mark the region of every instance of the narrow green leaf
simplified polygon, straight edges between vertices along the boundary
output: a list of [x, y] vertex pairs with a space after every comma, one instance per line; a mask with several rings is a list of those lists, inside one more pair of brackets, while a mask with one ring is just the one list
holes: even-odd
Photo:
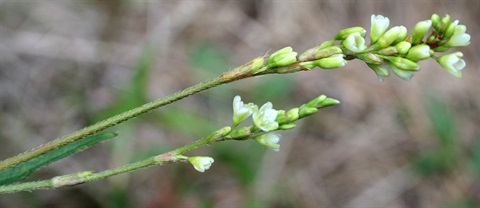
[[79, 152], [96, 144], [100, 142], [117, 136], [117, 133], [102, 133], [87, 137], [80, 140], [59, 148], [49, 152], [45, 154], [22, 163], [9, 169], [4, 170], [0, 172], [0, 185], [5, 185], [13, 183], [24, 179], [36, 170], [51, 163], [74, 154]]

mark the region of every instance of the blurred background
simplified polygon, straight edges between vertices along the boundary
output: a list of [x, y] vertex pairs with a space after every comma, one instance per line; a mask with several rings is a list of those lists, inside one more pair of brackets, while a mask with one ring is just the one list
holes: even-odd
[[272, 75], [239, 81], [209, 90], [109, 129], [119, 133], [118, 137], [42, 169], [30, 176], [27, 180], [38, 180], [85, 170], [101, 171], [165, 152], [198, 139], [212, 131], [231, 124], [232, 98], [239, 94], [245, 102], [253, 102], [260, 105], [270, 100], [276, 109], [287, 109], [298, 106], [322, 94], [341, 100], [341, 105], [323, 109], [318, 113], [299, 122], [297, 128], [282, 133], [280, 152], [271, 151], [253, 141], [220, 143], [197, 150], [188, 154], [210, 156], [216, 159], [210, 170], [200, 174], [187, 164], [175, 164], [145, 169], [99, 181], [68, 188], [0, 195], [0, 207], [146, 207], [400, 207], [479, 207], [480, 189], [480, 108], [479, 37], [480, 1], [468, 0], [449, 1], [431, 0], [404, 1], [352, 0], [289, 1], [183, 0], [175, 1], [59, 0], [55, 1], [3, 0], [0, 4], [0, 159], [4, 159], [151, 100], [163, 97], [243, 64], [260, 55], [288, 46], [302, 52], [332, 38], [342, 28], [361, 25], [369, 30], [371, 14], [381, 14], [390, 18], [391, 26], [404, 25], [410, 29], [419, 21], [429, 19], [433, 13], [448, 14], [467, 26], [467, 31], [472, 37], [470, 46], [457, 49], [463, 52], [467, 66], [461, 79], [454, 78], [433, 60], [421, 61], [421, 69], [410, 82], [390, 77], [381, 82], [362, 61], [353, 60], [344, 68], [333, 70], [317, 70], [287, 75]]

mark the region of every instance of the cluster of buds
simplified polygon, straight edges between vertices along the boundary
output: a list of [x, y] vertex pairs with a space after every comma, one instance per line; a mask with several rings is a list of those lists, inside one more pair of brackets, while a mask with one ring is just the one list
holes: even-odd
[[296, 126], [295, 122], [300, 119], [314, 114], [321, 108], [333, 105], [338, 104], [338, 100], [322, 95], [297, 108], [293, 108], [287, 111], [283, 110], [275, 110], [270, 102], [265, 103], [260, 109], [253, 103], [244, 104], [241, 100], [240, 96], [235, 96], [233, 103], [234, 114], [233, 115], [233, 123], [235, 127], [252, 115], [253, 121], [253, 125], [247, 126], [233, 130], [229, 135], [232, 139], [240, 140], [247, 139], [253, 135], [259, 135], [254, 137], [254, 140], [263, 145], [278, 152], [280, 147], [279, 143], [281, 136], [280, 134], [274, 132], [274, 131], [291, 129]]
[[[446, 15], [444, 18], [440, 18], [436, 13], [430, 19], [418, 22], [411, 31], [411, 36], [408, 36], [408, 30], [403, 26], [396, 26], [388, 29], [390, 22], [388, 18], [381, 15], [372, 15], [371, 19], [370, 42], [368, 46], [365, 40], [366, 32], [363, 28], [359, 27], [348, 28], [340, 31], [333, 39], [340, 42], [340, 46], [346, 56], [363, 60], [369, 67], [373, 69], [380, 79], [390, 76], [390, 70], [397, 76], [408, 81], [420, 68], [417, 62], [434, 57], [440, 65], [450, 73], [457, 77], [461, 77], [461, 71], [465, 66], [465, 62], [460, 58], [464, 55], [460, 52], [456, 52], [438, 57], [434, 56], [436, 52], [443, 52], [453, 47], [469, 45], [470, 35], [465, 33], [466, 29], [465, 25], [458, 25], [458, 20], [451, 23], [450, 16]], [[427, 35], [430, 30], [430, 35]]]
[[[289, 46], [272, 53], [265, 61], [265, 57], [258, 57], [248, 64], [236, 69], [235, 73], [244, 71], [255, 74], [264, 73], [269, 70], [279, 73], [287, 73], [302, 70], [310, 70], [316, 67], [327, 69], [332, 69], [345, 66], [348, 60], [356, 58], [363, 60], [377, 75], [379, 79], [390, 76], [390, 72], [405, 80], [410, 80], [414, 73], [420, 69], [418, 62], [425, 59], [434, 58], [447, 71], [457, 77], [461, 77], [461, 71], [465, 66], [465, 61], [461, 59], [463, 55], [460, 51], [436, 57], [435, 53], [443, 52], [453, 47], [470, 45], [470, 35], [466, 33], [466, 27], [458, 24], [458, 20], [452, 22], [449, 15], [441, 18], [435, 13], [430, 20], [419, 21], [413, 28], [409, 37], [406, 26], [396, 26], [389, 29], [390, 19], [381, 15], [372, 15], [369, 38], [371, 42], [367, 44], [365, 39], [367, 32], [363, 27], [354, 27], [343, 29], [330, 40], [299, 55]], [[230, 139], [241, 140], [252, 138], [261, 144], [275, 151], [279, 151], [280, 147], [279, 143], [282, 136], [275, 131], [291, 129], [296, 126], [295, 122], [299, 119], [316, 113], [320, 108], [338, 104], [339, 101], [322, 95], [297, 108], [287, 110], [274, 110], [272, 103], [268, 102], [260, 107], [252, 103], [245, 104], [238, 95], [234, 97], [233, 104], [233, 127], [225, 127], [207, 137], [207, 140], [218, 141]], [[214, 161], [213, 158], [196, 156], [187, 159], [198, 171], [203, 172], [209, 168]], [[241, 127], [237, 127], [251, 116], [254, 124]]]
[[434, 58], [443, 68], [456, 77], [461, 77], [461, 71], [465, 66], [462, 52], [455, 52], [437, 57], [435, 53], [444, 52], [453, 47], [470, 45], [470, 35], [466, 33], [466, 26], [458, 24], [458, 20], [452, 22], [449, 15], [442, 18], [435, 13], [430, 19], [418, 22], [411, 31], [410, 37], [406, 26], [396, 26], [389, 28], [390, 19], [381, 15], [372, 15], [370, 32], [369, 36], [370, 44], [366, 40], [367, 31], [362, 27], [357, 26], [344, 29], [337, 33], [334, 38], [297, 56], [297, 52], [293, 51], [291, 47], [286, 47], [271, 54], [266, 61], [265, 66], [263, 58], [256, 59], [252, 63], [252, 72], [257, 73], [267, 70], [273, 70], [278, 73], [287, 73], [302, 70], [308, 70], [318, 67], [325, 69], [339, 68], [345, 66], [348, 60], [356, 58], [363, 60], [377, 75], [379, 79], [390, 76], [390, 72], [405, 80], [410, 80], [416, 71], [420, 69], [418, 62], [425, 59]]

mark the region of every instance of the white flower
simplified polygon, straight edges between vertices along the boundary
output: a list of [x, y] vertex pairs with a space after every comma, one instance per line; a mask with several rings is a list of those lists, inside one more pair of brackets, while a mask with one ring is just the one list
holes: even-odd
[[389, 20], [388, 18], [381, 15], [372, 15], [371, 18], [371, 27], [370, 34], [371, 44], [375, 43], [385, 32], [387, 29], [389, 25]]
[[279, 134], [273, 133], [269, 133], [267, 134], [261, 135], [255, 138], [256, 141], [261, 144], [275, 151], [279, 151], [280, 146], [278, 143], [280, 139], [281, 135]]
[[445, 46], [451, 47], [462, 46], [466, 46], [470, 44], [470, 35], [466, 33], [466, 26], [464, 25], [460, 25], [455, 27], [455, 31], [453, 35], [448, 41], [449, 42], [445, 43]]
[[252, 103], [246, 104], [245, 105], [243, 101], [241, 101], [241, 97], [237, 95], [237, 96], [234, 97], [233, 104], [233, 119], [232, 117], [233, 122], [233, 126], [236, 126], [242, 122], [251, 115], [252, 115], [254, 111], [257, 111], [258, 107]]
[[343, 45], [349, 50], [353, 52], [360, 52], [364, 51], [367, 47], [365, 44], [365, 40], [361, 35], [361, 34], [357, 32], [358, 33], [353, 33], [347, 36], [347, 38], [343, 41]]
[[279, 125], [278, 124], [275, 120], [277, 116], [277, 111], [274, 109], [272, 109], [273, 106], [271, 102], [266, 102], [258, 111], [253, 113], [253, 121], [255, 126], [266, 132], [277, 129]]
[[463, 57], [463, 53], [459, 52], [455, 52], [455, 53], [444, 55], [436, 59], [439, 64], [450, 73], [455, 76], [459, 78], [462, 76], [461, 71], [465, 68], [466, 64], [464, 60], [460, 58]]
[[189, 157], [188, 160], [194, 167], [197, 171], [202, 172], [203, 172], [206, 170], [208, 170], [214, 161], [214, 159], [210, 157], [196, 156], [194, 157]]

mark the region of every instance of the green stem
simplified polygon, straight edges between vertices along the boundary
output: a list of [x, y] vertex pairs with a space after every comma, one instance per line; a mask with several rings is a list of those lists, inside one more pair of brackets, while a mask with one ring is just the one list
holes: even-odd
[[[119, 167], [114, 169], [106, 170], [101, 172], [90, 174], [81, 175], [83, 173], [76, 174], [72, 174], [61, 176], [55, 177], [51, 179], [47, 180], [31, 182], [15, 184], [4, 186], [0, 186], [0, 193], [9, 193], [23, 191], [28, 191], [40, 189], [49, 189], [75, 185], [88, 182], [94, 181], [108, 177], [120, 174], [155, 165], [162, 165], [169, 162], [175, 162], [176, 158], [171, 156], [169, 153], [165, 153], [156, 157], [152, 157], [145, 160]], [[161, 158], [162, 160], [158, 159]]]
[[213, 87], [247, 77], [253, 75], [236, 70], [231, 70], [215, 78], [201, 83], [166, 97], [145, 104], [141, 106], [117, 115], [87, 127], [65, 136], [50, 142], [31, 150], [7, 159], [0, 162], [0, 171], [12, 167], [53, 150], [83, 138], [101, 131], [112, 126], [119, 124], [127, 120], [148, 112], [154, 109], [161, 107], [189, 96]]
[[137, 162], [116, 168], [96, 173], [82, 174], [87, 172], [76, 173], [62, 176], [58, 176], [48, 180], [39, 181], [0, 186], [0, 193], [9, 193], [23, 191], [28, 191], [40, 189], [49, 189], [75, 185], [94, 181], [120, 174], [129, 172], [156, 165], [160, 165], [182, 161], [186, 159], [182, 154], [205, 145], [221, 140], [226, 133], [230, 132], [230, 128], [226, 127], [214, 132], [208, 136], [201, 139], [195, 142], [176, 149], [172, 151]]

